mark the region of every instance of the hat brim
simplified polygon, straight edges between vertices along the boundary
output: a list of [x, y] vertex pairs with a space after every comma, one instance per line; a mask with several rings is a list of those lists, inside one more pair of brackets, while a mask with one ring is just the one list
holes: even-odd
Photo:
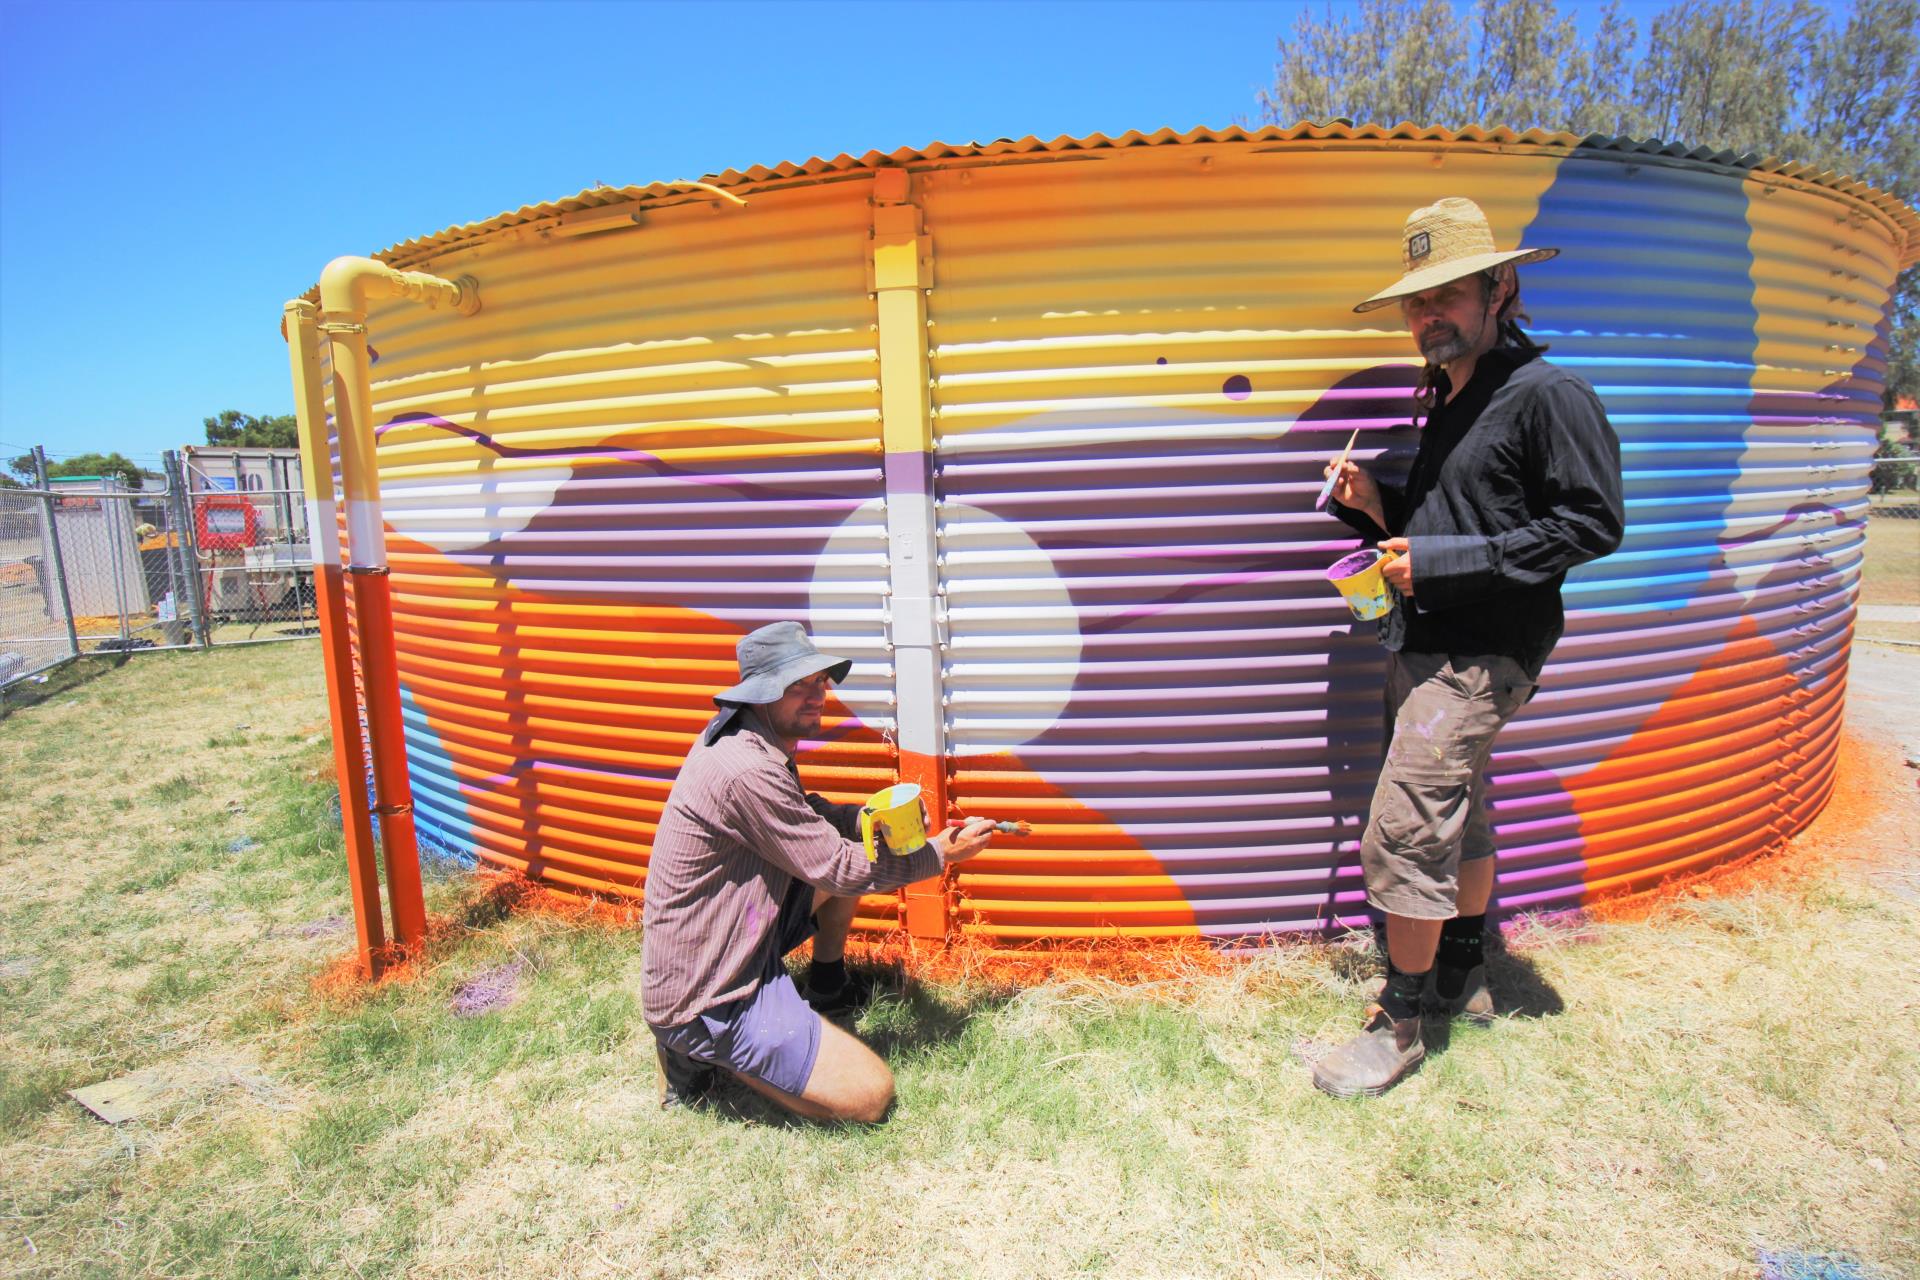
[[1557, 256], [1560, 250], [1556, 248], [1531, 249], [1473, 255], [1408, 273], [1394, 284], [1370, 297], [1353, 308], [1354, 313], [1366, 313], [1388, 305], [1397, 300], [1477, 273], [1503, 263], [1511, 263], [1517, 266], [1545, 260]]
[[844, 681], [852, 665], [852, 660], [819, 653], [800, 654], [775, 669], [742, 682], [714, 696], [713, 701], [718, 706], [737, 705], [764, 705], [779, 701], [791, 683], [826, 670], [835, 685]]

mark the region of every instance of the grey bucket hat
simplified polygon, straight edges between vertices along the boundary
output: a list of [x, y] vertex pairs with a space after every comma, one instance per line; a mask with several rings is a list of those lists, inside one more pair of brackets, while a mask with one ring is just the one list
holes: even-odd
[[820, 653], [799, 622], [787, 621], [768, 624], [744, 636], [736, 645], [740, 682], [713, 697], [717, 706], [765, 705], [778, 701], [793, 682], [826, 670], [835, 684], [842, 682], [851, 670], [851, 660]]

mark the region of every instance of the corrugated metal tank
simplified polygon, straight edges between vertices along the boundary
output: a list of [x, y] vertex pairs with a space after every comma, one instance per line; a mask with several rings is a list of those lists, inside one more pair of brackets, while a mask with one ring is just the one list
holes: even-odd
[[604, 188], [395, 247], [386, 262], [481, 281], [484, 309], [472, 318], [393, 305], [372, 314], [376, 418], [416, 814], [425, 836], [566, 888], [636, 894], [669, 784], [746, 629], [793, 617], [856, 664], [825, 737], [802, 757], [808, 785], [848, 800], [931, 768], [961, 811], [1032, 820], [1031, 840], [1004, 839], [945, 883], [866, 903], [864, 923], [1011, 940], [1127, 934], [1241, 936], [1357, 919], [1364, 908], [1355, 852], [1380, 744], [1382, 653], [1321, 578], [1355, 536], [1310, 506], [1325, 461], [1359, 427], [1359, 459], [1410, 457], [1415, 351], [1392, 309], [1360, 318], [1350, 307], [1398, 274], [1399, 229], [1409, 208], [1452, 193], [1481, 203], [1502, 245], [1561, 247], [1562, 257], [1521, 271], [1531, 330], [1598, 390], [1622, 439], [1630, 528], [1619, 552], [1570, 576], [1567, 631], [1534, 701], [1498, 742], [1491, 790], [1505, 908], [1565, 905], [1755, 853], [1807, 823], [1832, 786], [1884, 358], [1883, 309], [1899, 266], [1920, 254], [1920, 221], [1907, 206], [1833, 175], [1650, 144], [1563, 135], [1301, 127], [923, 149], [715, 175], [709, 187]]

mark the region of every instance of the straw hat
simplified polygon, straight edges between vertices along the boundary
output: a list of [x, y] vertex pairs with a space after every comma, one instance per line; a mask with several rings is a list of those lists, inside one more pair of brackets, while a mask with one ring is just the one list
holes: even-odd
[[1400, 280], [1354, 307], [1356, 313], [1370, 312], [1401, 298], [1480, 272], [1507, 261], [1519, 265], [1548, 259], [1560, 253], [1557, 248], [1497, 251], [1488, 221], [1479, 206], [1469, 199], [1450, 197], [1414, 211], [1406, 221], [1402, 245], [1404, 274]]

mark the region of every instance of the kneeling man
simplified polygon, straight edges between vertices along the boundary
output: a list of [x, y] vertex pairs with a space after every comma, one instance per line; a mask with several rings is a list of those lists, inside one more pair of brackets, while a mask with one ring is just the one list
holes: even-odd
[[[677, 777], [656, 834], [645, 887], [643, 959], [644, 1015], [654, 1033], [667, 1106], [694, 1101], [711, 1086], [716, 1066], [796, 1114], [817, 1119], [879, 1122], [893, 1101], [893, 1078], [886, 1064], [864, 1044], [820, 1015], [854, 1008], [866, 992], [844, 971], [843, 948], [859, 896], [923, 880], [985, 848], [994, 828], [990, 818], [953, 824], [910, 854], [869, 861], [859, 837], [859, 805], [832, 803], [802, 790], [793, 758], [799, 742], [818, 733], [828, 686], [845, 678], [852, 662], [819, 653], [798, 622], [780, 622], [755, 630], [737, 644], [740, 682], [713, 699], [721, 711], [702, 731]], [[781, 958], [811, 937], [814, 957], [803, 994], [787, 973]]]

